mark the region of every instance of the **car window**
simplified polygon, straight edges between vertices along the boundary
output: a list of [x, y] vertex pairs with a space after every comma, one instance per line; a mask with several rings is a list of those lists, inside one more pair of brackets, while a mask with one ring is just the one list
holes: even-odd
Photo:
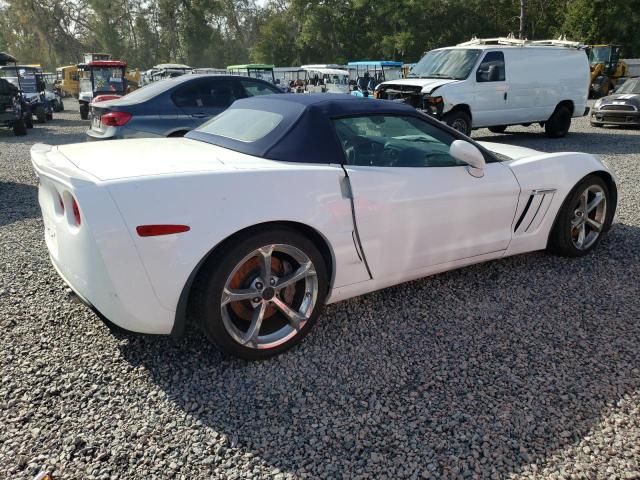
[[228, 110], [210, 120], [199, 127], [196, 131], [215, 135], [246, 143], [254, 142], [263, 138], [274, 130], [280, 123], [283, 119], [283, 116], [277, 113], [265, 111], [249, 109], [241, 109], [237, 108]]
[[174, 102], [178, 107], [205, 108], [227, 108], [235, 101], [236, 97], [233, 91], [233, 86], [230, 79], [224, 78], [205, 78], [188, 82], [177, 89], [172, 96]]
[[366, 116], [343, 118], [334, 120], [335, 129], [345, 154], [347, 164], [383, 167], [449, 167], [463, 164], [449, 155], [449, 146], [456, 138], [431, 124], [416, 117], [372, 115]]
[[503, 52], [487, 52], [476, 72], [476, 82], [486, 82], [505, 81], [505, 65]]
[[265, 82], [258, 82], [253, 80], [247, 79], [240, 79], [241, 84], [248, 97], [278, 93], [282, 93], [278, 88], [269, 84]]

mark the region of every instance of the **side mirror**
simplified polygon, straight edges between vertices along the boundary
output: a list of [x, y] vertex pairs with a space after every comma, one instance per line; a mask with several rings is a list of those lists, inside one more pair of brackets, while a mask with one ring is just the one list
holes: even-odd
[[450, 147], [449, 154], [457, 160], [466, 164], [469, 174], [478, 178], [483, 177], [486, 163], [482, 152], [475, 146], [467, 141], [459, 140], [455, 140]]

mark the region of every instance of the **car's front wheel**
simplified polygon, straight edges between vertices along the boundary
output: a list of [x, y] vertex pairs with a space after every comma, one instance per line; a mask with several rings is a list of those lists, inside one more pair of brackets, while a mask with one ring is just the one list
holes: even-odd
[[226, 353], [249, 360], [264, 359], [282, 352], [297, 344], [308, 332], [315, 322], [325, 301], [328, 283], [326, 266], [323, 257], [313, 242], [295, 230], [287, 228], [277, 228], [252, 232], [224, 246], [212, 254], [203, 267], [195, 283], [192, 297], [193, 313], [208, 338]]
[[579, 257], [587, 254], [595, 248], [600, 241], [603, 234], [610, 226], [614, 212], [615, 206], [609, 189], [606, 183], [598, 175], [589, 175], [574, 187], [561, 207], [549, 239], [549, 249], [561, 255], [569, 257]]

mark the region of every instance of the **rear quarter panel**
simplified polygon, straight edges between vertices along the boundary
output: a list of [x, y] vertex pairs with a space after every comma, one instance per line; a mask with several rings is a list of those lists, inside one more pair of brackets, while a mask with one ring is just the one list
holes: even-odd
[[[364, 265], [356, 252], [352, 235], [353, 230], [350, 201], [341, 194], [340, 181], [344, 175], [341, 168], [328, 165], [314, 165], [278, 164], [276, 168], [266, 168], [236, 170], [232, 168], [219, 172], [134, 179], [110, 184], [109, 189], [127, 225], [160, 303], [166, 308], [175, 309], [181, 292], [188, 278], [198, 263], [217, 245], [231, 235], [245, 228], [266, 222], [289, 221], [305, 224], [317, 230], [327, 241], [332, 251], [334, 262], [333, 285], [338, 286], [364, 281], [369, 278]], [[149, 224], [184, 224], [190, 226], [190, 231], [182, 234], [141, 238], [136, 233], [136, 226]]]

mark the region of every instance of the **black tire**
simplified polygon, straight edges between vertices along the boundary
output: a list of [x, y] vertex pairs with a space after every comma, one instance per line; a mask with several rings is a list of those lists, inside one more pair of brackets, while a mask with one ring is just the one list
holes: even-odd
[[49, 121], [53, 120], [53, 113], [46, 113], [46, 120]]
[[488, 127], [489, 131], [493, 133], [503, 133], [506, 131], [507, 127], [508, 126], [501, 125], [499, 126], [494, 126]]
[[470, 116], [466, 113], [460, 110], [455, 110], [444, 115], [443, 120], [447, 125], [464, 134], [470, 136], [472, 127], [471, 120]]
[[58, 108], [57, 112], [63, 112], [65, 108], [64, 105], [64, 103], [62, 99], [61, 99], [57, 102]]
[[80, 116], [82, 120], [87, 120], [89, 115], [89, 109], [88, 105], [84, 104], [81, 104], [80, 107]]
[[[560, 208], [550, 234], [548, 244], [548, 250], [556, 254], [567, 257], [580, 257], [586, 255], [596, 248], [601, 240], [604, 233], [610, 228], [613, 218], [615, 210], [614, 200], [606, 183], [601, 177], [591, 174], [580, 181], [570, 192]], [[604, 193], [606, 201], [605, 216], [602, 226], [602, 230], [592, 243], [586, 248], [581, 249], [575, 246], [572, 236], [572, 223], [575, 219], [575, 213], [579, 207], [580, 203], [580, 197], [587, 188], [596, 186], [600, 188]]]
[[[313, 326], [321, 312], [328, 289], [328, 277], [324, 258], [312, 241], [294, 229], [283, 227], [276, 228], [256, 228], [223, 245], [208, 258], [195, 280], [190, 299], [190, 318], [200, 326], [209, 340], [225, 353], [248, 360], [256, 360], [265, 359], [283, 352], [300, 342]], [[295, 333], [291, 332], [292, 337], [283, 337], [283, 343], [267, 348], [256, 348], [244, 345], [234, 339], [225, 326], [221, 305], [223, 291], [228, 280], [236, 267], [242, 265], [247, 256], [258, 249], [272, 244], [282, 244], [294, 247], [305, 254], [312, 263], [316, 273], [317, 283], [317, 294], [315, 303], [304, 325]], [[307, 298], [305, 293], [299, 290], [300, 283], [295, 283], [296, 294], [290, 306]], [[265, 317], [264, 322], [287, 320], [279, 311], [275, 310], [270, 317]], [[241, 308], [253, 308], [250, 301], [237, 302]], [[283, 299], [278, 292], [278, 298]]]
[[27, 131], [25, 123], [23, 119], [18, 119], [20, 120], [16, 120], [13, 124], [13, 132], [15, 136], [23, 136], [27, 134]]
[[47, 115], [45, 109], [41, 106], [36, 108], [35, 112], [37, 121], [37, 123], [42, 124], [46, 123]]
[[30, 129], [34, 127], [33, 119], [33, 115], [30, 113], [28, 113], [25, 117], [24, 119], [26, 127]]
[[568, 106], [564, 105], [558, 105], [553, 114], [545, 124], [545, 131], [547, 136], [551, 138], [561, 138], [567, 135], [571, 125], [572, 113]]

